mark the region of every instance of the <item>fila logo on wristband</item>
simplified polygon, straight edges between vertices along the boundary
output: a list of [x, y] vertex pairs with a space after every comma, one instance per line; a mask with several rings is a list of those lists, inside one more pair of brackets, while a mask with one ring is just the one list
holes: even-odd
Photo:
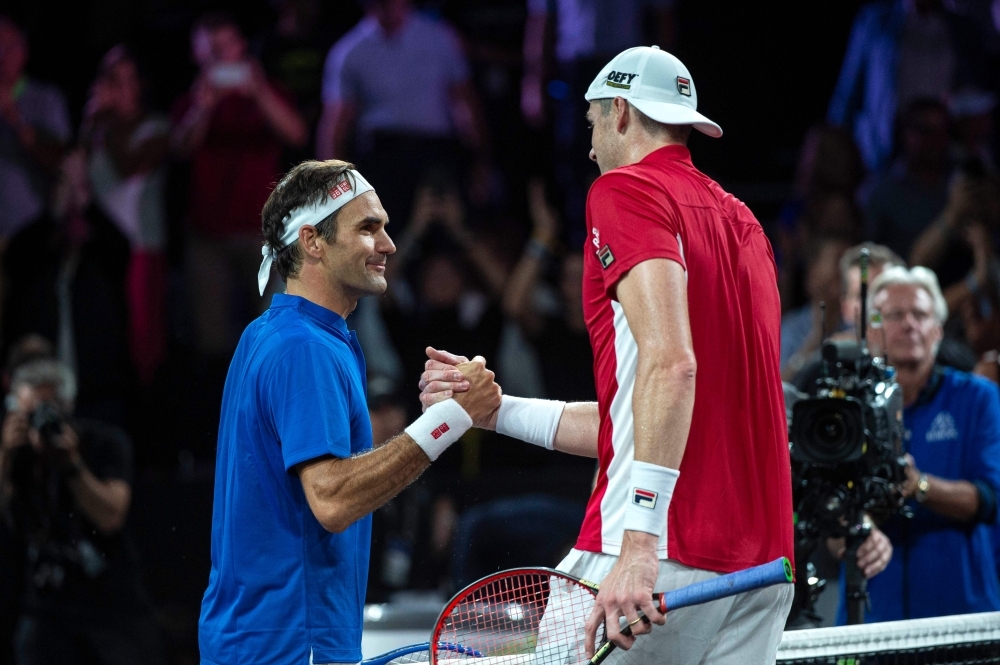
[[632, 503], [636, 505], [654, 510], [659, 493], [652, 491], [638, 488], [634, 488]]
[[446, 432], [450, 431], [449, 425], [445, 422], [440, 425], [431, 432], [431, 436], [436, 440], [440, 438]]

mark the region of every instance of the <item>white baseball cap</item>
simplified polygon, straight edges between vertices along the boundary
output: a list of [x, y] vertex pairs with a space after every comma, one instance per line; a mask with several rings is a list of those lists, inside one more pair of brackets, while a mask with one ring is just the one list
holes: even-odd
[[697, 112], [697, 95], [694, 83], [688, 70], [679, 59], [656, 46], [649, 47], [641, 46], [625, 50], [610, 61], [602, 70], [591, 84], [585, 96], [587, 101], [619, 97], [626, 99], [641, 112], [657, 122], [674, 125], [689, 125], [711, 137], [721, 137], [723, 132], [719, 125]]

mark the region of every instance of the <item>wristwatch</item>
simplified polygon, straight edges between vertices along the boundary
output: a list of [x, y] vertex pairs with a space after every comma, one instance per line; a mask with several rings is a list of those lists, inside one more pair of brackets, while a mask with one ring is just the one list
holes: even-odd
[[921, 473], [918, 479], [916, 492], [915, 493], [915, 498], [918, 503], [925, 503], [930, 484], [928, 475], [925, 473]]

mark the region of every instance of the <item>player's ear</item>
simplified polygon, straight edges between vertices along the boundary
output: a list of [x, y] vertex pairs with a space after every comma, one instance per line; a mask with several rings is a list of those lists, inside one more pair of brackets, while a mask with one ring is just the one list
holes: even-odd
[[322, 236], [313, 225], [305, 225], [299, 229], [299, 241], [301, 249], [305, 254], [314, 258], [320, 258], [323, 252], [320, 241]]
[[635, 119], [631, 117], [631, 108], [627, 100], [621, 97], [616, 97], [613, 101], [614, 111], [615, 109], [616, 130], [623, 135], [626, 131], [629, 123]]

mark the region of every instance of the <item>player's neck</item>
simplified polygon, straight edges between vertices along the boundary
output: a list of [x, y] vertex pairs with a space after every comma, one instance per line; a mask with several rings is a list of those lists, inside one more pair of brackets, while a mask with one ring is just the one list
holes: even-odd
[[650, 154], [658, 150], [671, 145], [685, 145], [669, 140], [664, 140], [646, 135], [628, 143], [625, 152], [623, 166], [637, 163], [643, 160]]
[[345, 319], [357, 306], [358, 298], [332, 286], [324, 280], [320, 279], [310, 271], [304, 271], [297, 277], [289, 278], [286, 285], [286, 294], [298, 296], [336, 313]]

